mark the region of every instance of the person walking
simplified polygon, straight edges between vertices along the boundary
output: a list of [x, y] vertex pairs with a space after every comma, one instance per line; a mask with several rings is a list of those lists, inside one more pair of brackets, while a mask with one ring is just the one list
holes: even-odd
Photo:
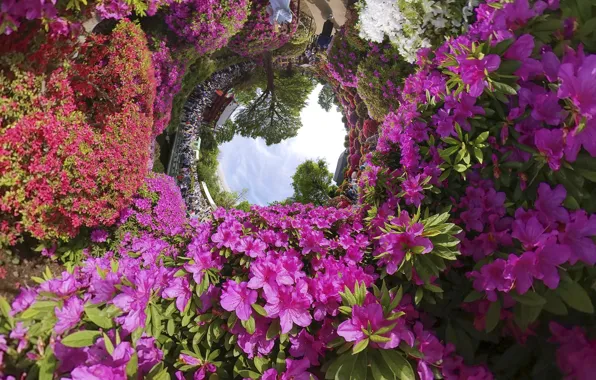
[[332, 34], [334, 26], [333, 21], [332, 23], [333, 16], [332, 15], [328, 17], [328, 18], [323, 25], [323, 28], [321, 33], [318, 37], [317, 43], [321, 49], [327, 49], [332, 39]]

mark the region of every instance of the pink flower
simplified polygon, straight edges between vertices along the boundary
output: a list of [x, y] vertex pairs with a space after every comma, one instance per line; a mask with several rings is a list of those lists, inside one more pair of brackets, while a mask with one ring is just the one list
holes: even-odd
[[239, 284], [233, 280], [228, 280], [221, 295], [221, 307], [230, 312], [235, 311], [239, 319], [244, 321], [249, 320], [252, 313], [252, 305], [256, 302], [258, 295], [256, 291], [252, 290], [247, 287], [248, 283], [244, 282]]
[[162, 297], [167, 298], [176, 298], [176, 305], [179, 311], [182, 312], [184, 311], [192, 295], [187, 277], [179, 277], [173, 279], [169, 286], [162, 291]]
[[299, 280], [295, 287], [283, 286], [277, 291], [265, 289], [265, 297], [267, 300], [267, 304], [265, 307], [269, 317], [274, 317], [279, 316], [281, 329], [282, 334], [288, 333], [292, 328], [294, 324], [303, 327], [307, 327], [311, 324], [312, 320], [309, 309], [312, 302], [312, 298], [308, 292], [308, 284], [303, 280]]
[[57, 334], [61, 334], [76, 326], [80, 322], [82, 313], [84, 309], [83, 306], [83, 302], [76, 296], [71, 296], [64, 304], [61, 310], [57, 306], [55, 309], [55, 313], [58, 321], [55, 323], [54, 330]]

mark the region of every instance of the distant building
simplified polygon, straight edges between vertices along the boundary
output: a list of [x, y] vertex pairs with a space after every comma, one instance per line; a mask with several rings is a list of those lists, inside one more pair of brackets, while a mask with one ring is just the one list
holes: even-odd
[[348, 151], [347, 149], [342, 152], [342, 153], [339, 158], [337, 164], [333, 179], [336, 183], [339, 187], [340, 186], [344, 179], [344, 172], [348, 162]]

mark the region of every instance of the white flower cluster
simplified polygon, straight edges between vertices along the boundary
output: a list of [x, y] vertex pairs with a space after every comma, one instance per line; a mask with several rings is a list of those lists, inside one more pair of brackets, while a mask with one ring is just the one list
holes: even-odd
[[435, 46], [441, 42], [447, 36], [460, 30], [464, 22], [463, 12], [468, 13], [463, 10], [464, 6], [473, 7], [477, 0], [389, 0], [366, 0], [360, 9], [359, 18], [360, 37], [364, 39], [379, 43], [387, 36], [405, 60], [411, 63], [415, 61], [417, 51], [421, 48]]

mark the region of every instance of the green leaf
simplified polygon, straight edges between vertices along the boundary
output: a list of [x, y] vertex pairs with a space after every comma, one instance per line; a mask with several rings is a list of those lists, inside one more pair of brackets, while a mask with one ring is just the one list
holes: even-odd
[[367, 351], [363, 351], [358, 354], [356, 359], [355, 364], [349, 378], [351, 380], [367, 380], [368, 372], [368, 356]]
[[103, 334], [104, 344], [107, 352], [111, 355], [113, 354], [114, 350], [114, 346], [111, 340], [107, 335], [105, 332]]
[[352, 354], [356, 354], [366, 349], [369, 343], [369, 338], [362, 340], [355, 345], [352, 350]]
[[2, 316], [4, 316], [9, 323], [12, 328], [14, 326], [14, 322], [13, 318], [10, 314], [11, 310], [11, 308], [9, 304], [6, 299], [2, 296], [0, 296], [0, 312]]
[[328, 368], [325, 374], [325, 379], [328, 380], [332, 380], [336, 378], [336, 374], [338, 373], [342, 366], [345, 361], [349, 360], [353, 360], [352, 356], [348, 354], [344, 354], [336, 358], [331, 364]]
[[502, 61], [497, 72], [500, 74], [506, 74], [504, 75], [512, 74], [521, 66], [521, 62], [516, 60], [506, 60]]
[[420, 288], [417, 288], [415, 295], [415, 304], [418, 305], [422, 299], [423, 297], [423, 289], [419, 287]]
[[476, 147], [473, 148], [473, 149], [475, 157], [479, 163], [483, 164], [483, 154], [482, 150]]
[[106, 329], [110, 329], [114, 326], [113, 323], [113, 319], [108, 316], [106, 311], [90, 305], [86, 305], [84, 309], [87, 317], [90, 321], [99, 327]]
[[582, 176], [592, 182], [596, 182], [596, 171], [588, 170], [580, 168], [575, 168], [575, 171]]
[[456, 164], [458, 165], [454, 165], [453, 168], [456, 172], [462, 173], [465, 172], [468, 167], [466, 165], [462, 164]]
[[554, 292], [550, 291], [545, 294], [546, 304], [544, 305], [544, 309], [552, 314], [559, 315], [563, 316], [568, 314], [567, 308], [561, 299]]
[[513, 38], [502, 41], [495, 46], [491, 49], [492, 53], [496, 54], [501, 55], [512, 45], [515, 40]]
[[415, 380], [416, 378], [414, 372], [410, 363], [396, 350], [380, 350], [381, 355], [397, 379], [406, 380]]
[[533, 291], [529, 291], [521, 295], [514, 292], [510, 292], [511, 297], [522, 304], [530, 306], [540, 306], [545, 304], [546, 302], [545, 298], [539, 295]]
[[458, 146], [451, 146], [447, 148], [439, 151], [439, 156], [445, 160], [448, 160], [449, 157], [460, 149], [460, 147]]
[[126, 371], [127, 379], [130, 380], [136, 380], [137, 378], [138, 362], [138, 356], [136, 352], [134, 352], [126, 366]]
[[250, 335], [254, 334], [255, 330], [255, 321], [253, 317], [251, 315], [250, 318], [246, 321], [242, 321], [241, 319], [241, 323], [242, 325]]
[[498, 324], [500, 319], [501, 305], [500, 301], [498, 300], [495, 302], [491, 303], [488, 310], [486, 315], [485, 328], [486, 332], [491, 332]]
[[431, 284], [426, 284], [425, 283], [424, 288], [434, 293], [442, 293], [443, 291], [441, 288], [435, 285]]
[[[395, 295], [389, 307], [388, 311], [391, 311], [395, 309], [399, 304], [400, 303], [403, 296], [403, 288], [400, 286], [395, 293]], [[392, 292], [393, 294], [393, 289]]]
[[504, 83], [498, 82], [492, 82], [492, 84], [496, 90], [504, 94], [511, 95], [516, 95], [517, 91], [512, 87]]
[[468, 303], [473, 302], [482, 298], [483, 296], [483, 294], [473, 290], [467, 295], [463, 301], [464, 303]]
[[559, 286], [555, 291], [562, 299], [567, 305], [581, 312], [587, 313], [591, 314], [594, 313], [594, 308], [590, 298], [587, 292], [582, 286], [575, 282], [562, 282]]
[[277, 318], [273, 320], [273, 321], [269, 327], [266, 334], [266, 339], [269, 340], [273, 339], [279, 335], [280, 331], [280, 320]]
[[371, 369], [373, 376], [373, 380], [393, 380], [395, 377], [392, 371], [389, 367], [385, 360], [381, 355], [380, 350], [374, 350], [368, 353], [369, 359], [370, 357], [372, 361], [371, 365]]
[[152, 329], [152, 333], [153, 337], [158, 338], [163, 330], [162, 320], [162, 316], [159, 309], [158, 309], [156, 305], [152, 304], [151, 304], [152, 324], [153, 328]]
[[54, 372], [56, 368], [57, 360], [51, 348], [47, 347], [45, 351], [43, 360], [38, 363], [39, 367], [39, 380], [52, 380]]
[[170, 318], [167, 323], [167, 327], [166, 330], [168, 335], [173, 336], [176, 330], [176, 325], [173, 319]]
[[269, 366], [270, 360], [266, 357], [257, 356], [253, 359], [256, 369], [262, 374]]
[[96, 339], [103, 335], [99, 331], [88, 330], [84, 331], [79, 331], [69, 335], [63, 339], [61, 343], [66, 346], [78, 348], [85, 347], [93, 345]]
[[252, 307], [256, 312], [262, 316], [267, 317], [268, 315], [268, 314], [265, 309], [261, 306], [255, 303], [255, 304], [252, 305]]
[[237, 315], [235, 313], [231, 313], [229, 317], [227, 322], [228, 330], [231, 330], [235, 325], [238, 319]]

